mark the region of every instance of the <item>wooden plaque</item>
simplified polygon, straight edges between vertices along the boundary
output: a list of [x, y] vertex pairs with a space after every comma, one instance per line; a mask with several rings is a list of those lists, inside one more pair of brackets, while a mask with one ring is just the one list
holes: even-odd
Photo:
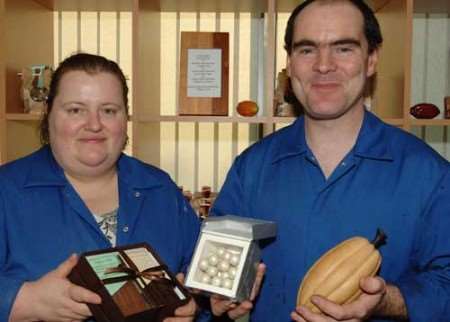
[[181, 32], [180, 69], [179, 104], [178, 115], [203, 115], [228, 116], [228, 85], [229, 63], [229, 34], [224, 32]]

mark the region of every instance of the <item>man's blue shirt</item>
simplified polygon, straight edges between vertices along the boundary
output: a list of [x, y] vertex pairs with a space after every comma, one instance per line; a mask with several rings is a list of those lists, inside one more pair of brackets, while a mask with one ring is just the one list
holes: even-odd
[[[0, 321], [8, 321], [8, 316], [16, 295], [23, 282], [35, 280], [55, 268], [73, 253], [80, 253], [112, 246], [98, 226], [93, 216], [65, 177], [62, 170], [53, 157], [49, 148], [45, 147], [31, 155], [0, 167], [0, 287], [2, 294], [0, 301]], [[173, 273], [184, 271], [189, 263], [199, 231], [199, 223], [197, 217], [185, 200], [178, 188], [163, 171], [122, 154], [118, 162], [119, 200], [117, 238], [117, 246], [141, 242], [146, 242], [152, 246], [165, 262]]]
[[383, 258], [380, 274], [386, 281], [399, 287], [405, 299], [411, 322], [449, 322], [450, 314], [450, 187], [449, 163], [419, 139], [401, 130], [383, 123], [370, 112], [366, 112], [361, 130], [354, 147], [339, 164], [330, 177], [326, 179], [305, 140], [304, 119], [300, 118], [293, 124], [265, 138], [248, 149], [236, 159], [212, 210], [216, 215], [233, 214], [271, 220], [278, 223], [278, 234], [275, 240], [267, 244], [263, 251], [263, 260], [268, 266], [263, 286], [251, 317], [254, 322], [275, 322], [290, 321], [290, 314], [295, 308], [298, 288], [305, 273], [320, 256], [343, 240], [355, 236], [362, 236], [371, 240], [379, 227], [388, 235], [387, 244], [380, 249]]

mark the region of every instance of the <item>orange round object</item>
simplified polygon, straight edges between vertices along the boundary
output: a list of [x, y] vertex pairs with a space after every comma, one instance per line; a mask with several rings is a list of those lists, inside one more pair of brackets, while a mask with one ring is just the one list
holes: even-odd
[[250, 117], [256, 115], [258, 111], [258, 105], [253, 101], [241, 101], [237, 106], [237, 112], [242, 116]]

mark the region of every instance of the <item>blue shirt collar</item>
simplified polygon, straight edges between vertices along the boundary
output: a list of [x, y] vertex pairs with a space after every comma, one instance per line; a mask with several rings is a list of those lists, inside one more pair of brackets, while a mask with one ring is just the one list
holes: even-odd
[[[50, 148], [47, 144], [31, 156], [34, 160], [25, 179], [24, 187], [45, 186], [63, 186], [67, 184], [67, 180], [61, 167], [57, 162], [54, 157]], [[122, 153], [118, 162], [119, 179], [129, 184], [131, 188], [148, 189], [158, 187], [162, 185], [161, 179], [151, 171], [145, 172], [137, 171], [135, 163], [131, 162], [131, 158]]]
[[362, 158], [383, 160], [390, 161], [394, 160], [391, 146], [389, 144], [390, 140], [386, 137], [388, 134], [387, 127], [389, 126], [372, 113], [366, 110], [365, 113], [362, 127], [358, 136], [354, 149], [354, 155]]
[[65, 178], [64, 173], [62, 169], [56, 161], [50, 149], [49, 145], [44, 145], [41, 149], [34, 153], [30, 156], [33, 160], [32, 164], [29, 169], [28, 175], [27, 175], [24, 183], [24, 187], [45, 186], [63, 186], [67, 184], [67, 180]]
[[308, 149], [305, 138], [304, 132], [304, 117], [300, 117], [296, 119], [294, 123], [285, 128], [280, 130], [284, 132], [283, 134], [277, 137], [276, 147], [273, 154], [273, 158], [272, 163], [275, 163], [289, 157], [300, 155], [306, 153]]
[[[386, 129], [387, 125], [371, 112], [365, 111], [362, 127], [353, 150], [353, 155], [363, 158], [385, 160], [393, 160], [392, 148], [388, 145], [389, 139], [384, 138], [387, 134]], [[286, 158], [306, 153], [309, 149], [306, 142], [305, 134], [304, 116], [298, 118], [295, 122], [286, 128], [284, 135], [277, 137], [280, 139], [274, 152], [272, 162], [275, 163]]]
[[131, 163], [132, 158], [122, 153], [118, 161], [118, 175], [121, 180], [127, 183], [130, 187], [140, 189], [147, 189], [156, 188], [162, 186], [164, 181], [158, 176], [159, 171], [150, 171], [154, 168], [152, 166], [147, 164], [149, 171], [145, 171], [139, 170], [138, 165], [140, 161], [133, 159], [136, 161]]

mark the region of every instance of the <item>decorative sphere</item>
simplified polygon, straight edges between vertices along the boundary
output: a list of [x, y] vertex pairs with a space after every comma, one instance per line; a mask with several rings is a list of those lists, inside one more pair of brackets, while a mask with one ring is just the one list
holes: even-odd
[[203, 272], [207, 271], [207, 270], [209, 266], [208, 260], [204, 259], [203, 259], [199, 262], [199, 266], [200, 270], [205, 271]]
[[218, 277], [214, 277], [213, 279], [212, 277], [211, 284], [214, 286], [220, 287], [222, 284], [222, 279]]
[[219, 257], [223, 257], [223, 255], [224, 255], [226, 251], [225, 248], [221, 247], [220, 246], [217, 250], [217, 254]]
[[234, 267], [230, 267], [230, 270], [229, 268], [228, 272], [231, 278], [235, 278], [236, 276], [236, 268]]
[[218, 264], [219, 260], [219, 259], [217, 255], [211, 255], [208, 259], [208, 263], [213, 266], [216, 266]]
[[224, 288], [231, 289], [233, 285], [233, 281], [229, 279], [223, 279], [222, 285]]
[[248, 101], [241, 101], [237, 106], [237, 111], [241, 116], [245, 116], [250, 117], [256, 115], [258, 111], [258, 106], [255, 102], [247, 100]]
[[223, 259], [227, 261], [230, 261], [232, 254], [230, 252], [226, 251], [223, 256]]
[[218, 276], [225, 280], [226, 279], [230, 279], [230, 273], [229, 275], [228, 271], [224, 272], [219, 272], [220, 275]]
[[234, 266], [237, 266], [239, 264], [240, 256], [241, 255], [233, 254], [230, 259], [230, 264]]
[[212, 266], [210, 266], [207, 271], [207, 274], [211, 277], [215, 277], [217, 275], [218, 271], [216, 267]]
[[211, 282], [211, 277], [209, 275], [205, 274], [203, 274], [201, 278], [201, 283], [208, 284], [212, 283]]
[[230, 265], [228, 261], [223, 260], [218, 263], [218, 270], [222, 272], [227, 272], [230, 267]]

